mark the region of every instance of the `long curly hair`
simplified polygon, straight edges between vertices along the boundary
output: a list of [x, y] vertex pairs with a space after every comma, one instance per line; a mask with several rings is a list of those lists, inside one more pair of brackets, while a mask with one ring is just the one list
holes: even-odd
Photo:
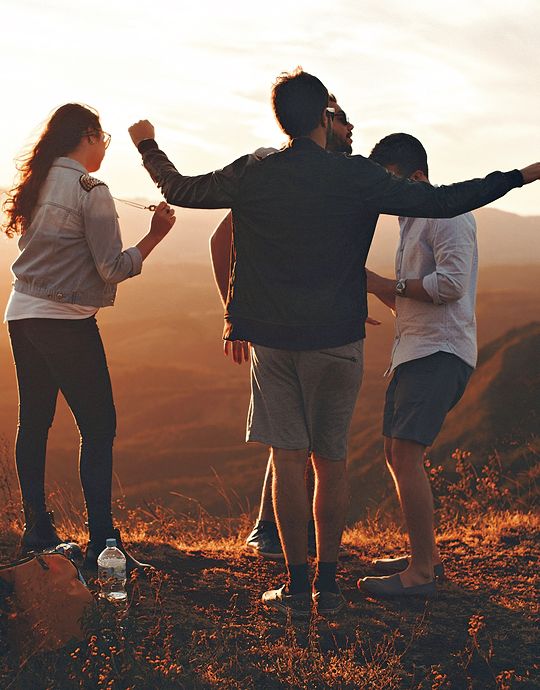
[[55, 159], [74, 151], [85, 134], [101, 130], [98, 112], [89, 107], [74, 103], [69, 103], [58, 108], [49, 119], [37, 142], [27, 155], [22, 156], [19, 160], [18, 169], [19, 174], [15, 185], [8, 194], [3, 204], [3, 209], [7, 218], [2, 230], [10, 237], [24, 233], [29, 225], [43, 184]]

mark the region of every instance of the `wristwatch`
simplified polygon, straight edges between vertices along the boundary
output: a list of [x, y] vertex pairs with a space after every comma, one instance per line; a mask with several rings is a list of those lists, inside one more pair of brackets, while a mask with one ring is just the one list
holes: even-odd
[[400, 279], [396, 282], [395, 289], [395, 293], [397, 296], [404, 297], [405, 295], [406, 288], [407, 284], [407, 280], [405, 279]]

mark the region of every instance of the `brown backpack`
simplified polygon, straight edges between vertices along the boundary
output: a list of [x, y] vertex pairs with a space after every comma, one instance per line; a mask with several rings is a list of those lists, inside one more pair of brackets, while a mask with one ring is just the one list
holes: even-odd
[[8, 606], [0, 607], [9, 611], [7, 623], [10, 645], [23, 655], [58, 649], [71, 641], [79, 641], [84, 637], [82, 625], [83, 617], [93, 603], [93, 597], [81, 580], [76, 566], [62, 554], [51, 553], [33, 555], [8, 565], [0, 566], [0, 579], [3, 583], [3, 589], [11, 593], [7, 596]]

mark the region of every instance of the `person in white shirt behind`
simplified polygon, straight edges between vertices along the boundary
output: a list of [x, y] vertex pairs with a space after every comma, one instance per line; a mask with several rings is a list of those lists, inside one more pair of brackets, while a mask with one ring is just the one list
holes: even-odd
[[[383, 423], [384, 448], [387, 465], [395, 484], [407, 527], [411, 551], [410, 557], [378, 559], [373, 562], [374, 568], [387, 576], [361, 578], [357, 585], [365, 594], [376, 596], [430, 596], [436, 593], [436, 578], [445, 574], [435, 539], [432, 491], [424, 467], [424, 452], [431, 445], [442, 427], [447, 412], [460, 400], [476, 364], [477, 354], [475, 308], [478, 260], [475, 219], [470, 212], [450, 219], [399, 218], [400, 240], [395, 263], [396, 279], [385, 278], [367, 270], [367, 291], [375, 295], [394, 311], [396, 317], [394, 342], [389, 372], [394, 374], [387, 389]], [[386, 136], [374, 148], [369, 157], [398, 176], [429, 184], [427, 154], [421, 142], [409, 134], [400, 133]]]

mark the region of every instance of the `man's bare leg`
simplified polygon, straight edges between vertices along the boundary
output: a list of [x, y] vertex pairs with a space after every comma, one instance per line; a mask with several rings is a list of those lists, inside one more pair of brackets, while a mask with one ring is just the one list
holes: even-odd
[[[272, 488], [273, 482], [272, 455], [270, 454], [266, 470], [261, 493], [261, 498], [257, 521], [276, 522], [273, 501], [273, 492]], [[305, 471], [305, 481], [308, 500], [310, 507], [313, 503], [314, 497], [314, 485], [315, 481], [314, 472], [312, 461], [308, 459]]]
[[317, 572], [315, 582], [315, 590], [322, 591], [339, 592], [335, 579], [339, 551], [345, 522], [348, 503], [348, 489], [345, 460], [341, 461], [331, 461], [314, 453], [312, 459], [315, 475], [314, 513], [317, 544]]
[[[393, 439], [386, 437], [384, 439], [384, 450], [387, 467], [393, 479], [398, 497], [401, 505], [401, 501], [399, 485], [392, 464], [392, 445]], [[439, 565], [441, 561], [440, 553], [436, 541], [435, 532], [434, 528], [431, 535], [432, 555], [432, 561], [433, 565]], [[426, 448], [422, 445], [422, 468], [423, 466], [423, 456]]]
[[[394, 479], [398, 495], [407, 526], [411, 550], [411, 558], [408, 568], [400, 574], [401, 580], [405, 587], [418, 585], [433, 581], [434, 547], [436, 551], [434, 536], [433, 507], [433, 497], [423, 462], [425, 447], [417, 442], [399, 439], [391, 439], [390, 452], [386, 455], [389, 468]], [[388, 446], [385, 442], [385, 450], [388, 451]]]
[[[276, 522], [274, 510], [272, 491], [273, 478], [272, 463], [272, 455], [270, 454], [263, 483], [258, 517], [258, 521]], [[314, 470], [312, 461], [308, 459], [305, 472], [305, 480], [308, 499], [310, 505], [313, 505], [314, 493]]]
[[246, 545], [255, 553], [263, 558], [278, 559], [283, 559], [284, 555], [277, 527], [273, 504], [272, 494], [273, 472], [272, 457], [270, 452], [262, 488], [258, 517], [250, 533], [246, 539]]
[[315, 472], [314, 468], [313, 459], [310, 457], [307, 462], [305, 470], [305, 480], [308, 502], [310, 506], [311, 510], [310, 520], [314, 520], [314, 504], [315, 482]]
[[276, 521], [274, 511], [272, 492], [273, 477], [272, 464], [272, 455], [270, 454], [268, 461], [262, 488], [260, 507], [259, 508], [258, 521], [274, 522]]
[[315, 476], [314, 513], [316, 530], [318, 555], [318, 561], [336, 561], [338, 556], [345, 522], [348, 503], [348, 491], [346, 467], [346, 461], [331, 461], [313, 453], [313, 461]]
[[307, 533], [307, 525], [310, 513], [305, 484], [305, 469], [308, 456], [308, 450], [286, 450], [272, 447], [271, 451], [273, 470], [273, 492], [274, 508], [280, 537], [289, 574], [291, 592], [304, 591], [309, 591], [309, 581], [307, 577], [307, 552], [308, 548]]
[[[268, 558], [283, 558], [283, 553], [277, 530], [277, 526], [272, 496], [273, 474], [272, 456], [270, 452], [262, 488], [258, 517], [253, 528], [246, 541], [247, 545], [259, 555]], [[305, 471], [305, 482], [308, 502], [310, 507], [310, 516], [308, 524], [308, 541], [309, 553], [314, 555], [315, 549], [315, 538], [313, 517], [311, 513], [313, 504], [314, 484], [314, 472], [311, 459], [307, 460]]]

